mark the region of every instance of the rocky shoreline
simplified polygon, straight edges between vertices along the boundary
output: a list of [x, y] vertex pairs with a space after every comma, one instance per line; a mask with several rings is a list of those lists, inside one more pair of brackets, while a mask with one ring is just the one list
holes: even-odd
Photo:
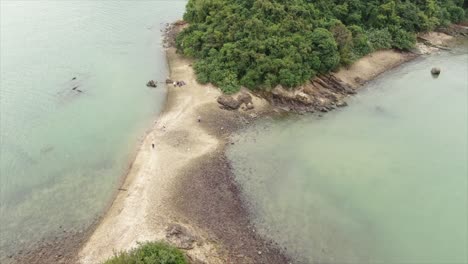
[[[318, 76], [301, 86], [294, 89], [288, 89], [278, 86], [269, 91], [254, 92], [255, 95], [265, 99], [275, 108], [279, 111], [289, 112], [301, 114], [308, 113], [325, 113], [335, 109], [347, 106], [346, 98], [356, 94], [359, 87], [376, 78], [381, 74], [402, 64], [418, 57], [419, 55], [408, 52], [407, 53], [392, 51], [381, 51], [365, 57], [360, 60], [371, 60], [371, 63], [377, 63], [374, 61], [380, 59], [370, 59], [374, 56], [387, 53], [395, 57], [392, 61], [385, 63], [384, 67], [374, 69], [373, 73], [363, 76], [359, 76], [360, 69], [350, 70], [353, 80], [352, 82], [341, 80], [340, 75], [347, 70], [342, 70], [336, 73], [329, 74]], [[224, 95], [218, 98], [218, 103], [227, 109], [235, 110], [239, 108], [243, 101], [233, 96]], [[255, 107], [245, 104], [251, 108]], [[244, 94], [240, 93], [238, 97]]]

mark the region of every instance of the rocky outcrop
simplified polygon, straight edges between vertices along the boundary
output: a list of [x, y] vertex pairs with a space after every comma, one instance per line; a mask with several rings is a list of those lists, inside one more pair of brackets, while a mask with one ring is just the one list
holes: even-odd
[[464, 25], [460, 25], [452, 24], [450, 26], [438, 29], [441, 32], [451, 36], [460, 37], [468, 37], [468, 26]]
[[237, 97], [237, 99], [232, 96], [228, 95], [222, 95], [218, 97], [217, 101], [221, 106], [223, 108], [229, 110], [236, 110], [242, 106], [242, 109], [247, 110], [255, 109], [254, 108], [252, 96], [249, 93], [245, 92], [241, 92]]
[[239, 108], [241, 104], [238, 100], [229, 95], [222, 95], [217, 98], [217, 102], [222, 106], [222, 108], [230, 110], [235, 110]]
[[349, 95], [356, 93], [354, 89], [333, 75], [324, 75], [315, 78], [308, 83], [300, 87], [293, 89], [287, 89], [281, 86], [277, 86], [269, 92], [262, 93], [262, 96], [269, 100], [272, 104], [288, 111], [299, 112], [327, 112], [338, 107], [344, 107], [348, 105], [343, 99]]
[[440, 75], [441, 71], [441, 69], [437, 67], [435, 67], [431, 69], [431, 73], [432, 75], [436, 75], [436, 76]]
[[244, 105], [252, 104], [252, 96], [250, 94], [243, 92], [241, 93], [237, 96], [237, 101], [241, 104], [246, 104]]
[[243, 92], [237, 96], [237, 100], [240, 104], [242, 107], [243, 103], [245, 105], [245, 109], [250, 110], [254, 109], [253, 101], [252, 97], [249, 93]]

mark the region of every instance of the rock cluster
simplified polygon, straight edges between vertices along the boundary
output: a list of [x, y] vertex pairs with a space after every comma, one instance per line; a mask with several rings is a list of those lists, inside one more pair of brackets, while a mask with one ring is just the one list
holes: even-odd
[[252, 97], [250, 94], [243, 92], [238, 95], [237, 98], [232, 97], [234, 96], [228, 95], [222, 95], [217, 98], [217, 102], [221, 105], [222, 108], [229, 110], [236, 110], [243, 105], [249, 110], [254, 108], [253, 102], [252, 101]]
[[153, 80], [151, 80], [147, 82], [146, 86], [148, 87], [152, 87], [153, 88], [157, 87], [157, 83]]
[[347, 96], [356, 93], [354, 89], [337, 78], [332, 75], [324, 75], [311, 80], [309, 84], [304, 85], [296, 89], [287, 89], [280, 86], [275, 87], [271, 92], [265, 93], [262, 95], [266, 98], [274, 105], [287, 110], [300, 113], [307, 112], [327, 112], [337, 108], [338, 107], [344, 107], [348, 105], [343, 99]]

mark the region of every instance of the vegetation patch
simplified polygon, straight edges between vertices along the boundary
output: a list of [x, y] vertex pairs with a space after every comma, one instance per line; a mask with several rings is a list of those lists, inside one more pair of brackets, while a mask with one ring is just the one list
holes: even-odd
[[350, 64], [357, 59], [375, 50], [390, 48], [405, 50], [411, 49], [416, 41], [415, 33], [430, 30], [464, 19], [466, 4], [463, 0], [189, 0], [184, 18], [190, 25], [177, 36], [176, 45], [180, 53], [197, 59], [194, 65], [198, 81], [202, 83], [213, 83], [227, 93], [237, 92], [242, 85], [251, 89], [270, 89], [278, 85], [293, 87], [303, 84], [318, 74], [322, 74]]
[[128, 252], [121, 252], [117, 254], [113, 257], [103, 263], [104, 264], [186, 264], [188, 263], [184, 254], [180, 250], [169, 245], [165, 243], [159, 242], [147, 242], [139, 245], [138, 247]]

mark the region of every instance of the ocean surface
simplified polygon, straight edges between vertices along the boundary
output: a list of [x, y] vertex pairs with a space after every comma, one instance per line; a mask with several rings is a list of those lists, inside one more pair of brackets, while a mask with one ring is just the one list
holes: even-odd
[[102, 213], [111, 200], [130, 164], [140, 141], [162, 108], [166, 94], [165, 88], [148, 89], [145, 85], [148, 80], [164, 81], [168, 72], [162, 44], [162, 30], [167, 22], [172, 22], [182, 17], [186, 1], [45, 1], [22, 1], [2, 0], [0, 6], [0, 227], [0, 262], [4, 263], [5, 257], [36, 245], [42, 240], [60, 236], [65, 232], [77, 232], [85, 230]]
[[[232, 137], [237, 143], [228, 150], [228, 155], [258, 232], [275, 241], [297, 260], [293, 263], [326, 263], [439, 264], [456, 264], [467, 263], [468, 156], [467, 152], [468, 122], [468, 45], [455, 52], [420, 58], [386, 74], [364, 87], [358, 95], [348, 99], [349, 107], [320, 116], [314, 115], [262, 121]], [[435, 66], [442, 68], [442, 74], [435, 80], [429, 72]]]

